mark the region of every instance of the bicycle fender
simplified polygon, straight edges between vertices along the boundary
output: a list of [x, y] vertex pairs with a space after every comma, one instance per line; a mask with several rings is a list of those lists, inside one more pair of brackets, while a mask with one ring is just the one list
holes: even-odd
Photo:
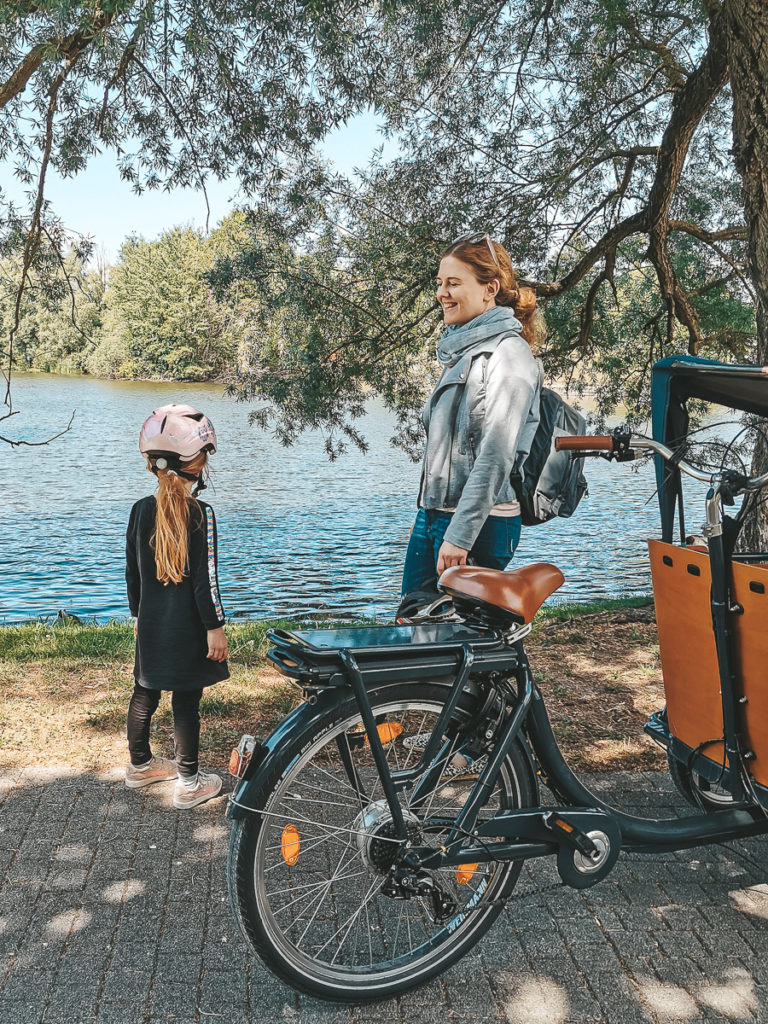
[[[331, 687], [318, 693], [316, 701], [303, 703], [286, 717], [255, 751], [244, 780], [238, 782], [229, 798], [227, 816], [233, 820], [242, 818], [247, 814], [258, 810], [258, 796], [266, 780], [272, 772], [277, 758], [282, 755], [286, 746], [295, 743], [303, 735], [335, 705], [343, 700], [352, 698], [351, 690], [338, 687]], [[538, 794], [538, 778], [535, 764], [528, 742], [521, 732], [520, 745], [524, 753], [534, 791]], [[388, 686], [398, 686], [400, 681], [394, 680], [390, 683], [371, 686], [370, 691], [384, 691]]]
[[276, 760], [283, 752], [286, 746], [292, 744], [318, 720], [325, 716], [333, 705], [339, 701], [339, 689], [329, 689], [319, 694], [316, 701], [303, 703], [286, 717], [257, 749], [254, 753], [245, 778], [237, 783], [229, 798], [227, 816], [231, 819], [240, 819], [253, 810], [257, 810], [257, 799], [264, 782], [271, 773]]

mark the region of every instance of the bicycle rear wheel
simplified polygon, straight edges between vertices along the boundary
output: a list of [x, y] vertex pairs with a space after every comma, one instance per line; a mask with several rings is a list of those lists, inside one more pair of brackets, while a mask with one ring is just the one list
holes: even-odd
[[[448, 911], [436, 912], [436, 901], [426, 897], [394, 898], [384, 892], [395, 853], [390, 814], [354, 700], [348, 696], [283, 753], [255, 802], [262, 812], [249, 814], [235, 823], [230, 841], [229, 876], [231, 901], [243, 932], [269, 968], [295, 987], [320, 998], [355, 1001], [389, 997], [439, 974], [466, 953], [484, 934], [501, 911], [500, 901], [512, 892], [521, 868], [521, 862], [474, 864], [429, 871], [430, 883], [443, 899]], [[391, 768], [413, 767], [422, 751], [402, 743], [404, 739], [433, 728], [450, 688], [438, 683], [413, 682], [388, 686], [369, 695]], [[470, 771], [460, 778], [455, 767], [462, 764], [460, 733], [441, 756], [441, 776], [425, 799], [415, 806], [410, 790], [399, 795], [413, 843], [438, 846], [467, 799], [474, 782]], [[526, 753], [517, 743], [505, 760], [495, 786], [480, 814], [482, 821], [498, 809], [534, 805], [538, 788]], [[473, 698], [467, 693], [456, 712], [458, 724], [471, 713]]]

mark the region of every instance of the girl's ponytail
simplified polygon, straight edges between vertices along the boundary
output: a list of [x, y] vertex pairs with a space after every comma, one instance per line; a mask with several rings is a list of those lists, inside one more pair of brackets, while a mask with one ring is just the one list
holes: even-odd
[[[188, 532], [191, 507], [193, 503], [184, 479], [170, 469], [156, 469], [158, 484], [156, 496], [156, 525], [152, 543], [154, 550], [158, 580], [165, 584], [181, 582], [187, 570], [188, 542]], [[184, 466], [184, 471], [194, 476], [201, 475], [207, 463], [207, 454], [202, 452]]]

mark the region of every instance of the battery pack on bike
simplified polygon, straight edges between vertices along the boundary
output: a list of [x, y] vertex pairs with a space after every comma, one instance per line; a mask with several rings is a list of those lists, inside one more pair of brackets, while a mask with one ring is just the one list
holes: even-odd
[[341, 651], [351, 651], [368, 684], [384, 683], [394, 678], [401, 678], [404, 670], [413, 679], [454, 676], [466, 644], [487, 671], [511, 671], [517, 666], [517, 653], [506, 645], [499, 630], [453, 623], [431, 625], [382, 627], [349, 627], [337, 629], [292, 631], [284, 629], [272, 629], [266, 635], [272, 646], [266, 656], [281, 673], [297, 683], [310, 695], [318, 688], [348, 686], [349, 679], [341, 657]]

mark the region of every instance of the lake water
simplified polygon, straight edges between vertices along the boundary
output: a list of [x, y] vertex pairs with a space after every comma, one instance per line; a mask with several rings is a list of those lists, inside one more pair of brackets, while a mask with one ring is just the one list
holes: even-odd
[[[174, 400], [203, 408], [216, 425], [220, 449], [212, 459], [212, 481], [204, 496], [215, 508], [219, 527], [220, 582], [226, 613], [231, 617], [391, 616], [399, 598], [400, 576], [418, 489], [419, 467], [390, 444], [395, 419], [374, 402], [361, 426], [371, 448], [367, 455], [353, 452], [330, 464], [317, 434], [305, 434], [293, 448], [284, 448], [269, 434], [247, 425], [249, 406], [237, 403], [215, 385], [118, 382], [48, 375], [21, 375], [14, 380], [14, 400], [20, 414], [3, 423], [3, 433], [38, 441], [61, 429], [76, 409], [72, 431], [45, 447], [12, 449], [0, 443], [2, 570], [0, 577], [0, 622], [10, 623], [56, 615], [58, 609], [100, 621], [128, 614], [124, 585], [124, 536], [130, 506], [154, 487], [136, 447], [140, 425], [153, 408]], [[592, 459], [586, 463], [590, 492], [573, 517], [524, 530], [514, 565], [550, 560], [559, 566], [567, 578], [557, 600], [587, 599], [650, 592], [644, 540], [659, 533], [652, 466], [633, 468]], [[699, 501], [688, 514], [691, 526], [700, 524], [704, 511]]]

